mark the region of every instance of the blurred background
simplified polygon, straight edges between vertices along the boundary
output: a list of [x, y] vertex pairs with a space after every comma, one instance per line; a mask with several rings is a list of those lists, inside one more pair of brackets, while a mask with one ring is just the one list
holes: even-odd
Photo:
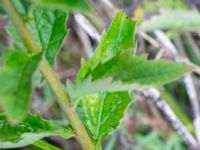
[[[80, 66], [80, 57], [89, 58], [100, 40], [101, 33], [107, 28], [118, 10], [121, 9], [125, 11], [127, 15], [137, 21], [138, 24], [136, 34], [135, 43], [137, 51], [137, 55], [147, 54], [149, 59], [164, 59], [193, 64], [199, 71], [200, 59], [200, 16], [199, 12], [200, 8], [200, 0], [109, 0], [93, 0], [91, 3], [93, 10], [91, 13], [82, 14], [76, 13], [70, 13], [68, 22], [66, 26], [70, 29], [61, 51], [57, 57], [56, 74], [65, 85], [66, 79], [75, 80], [76, 74]], [[149, 89], [149, 90], [133, 92], [135, 96], [133, 103], [128, 109], [120, 126], [112, 135], [107, 137], [104, 142], [104, 150], [186, 150], [191, 149], [200, 144], [200, 111], [199, 107], [200, 85], [200, 77], [198, 71], [197, 73], [189, 74], [178, 80], [157, 89]], [[34, 91], [32, 105], [32, 111], [35, 113], [41, 113], [44, 118], [62, 120], [63, 116], [56, 101], [53, 93], [45, 81], [42, 84], [34, 83]], [[51, 137], [44, 139], [64, 150], [81, 150], [80, 146], [75, 139], [66, 140], [56, 137]], [[4, 46], [8, 46], [12, 42], [6, 32], [5, 27], [8, 22], [8, 18], [0, 16], [0, 53]], [[20, 149], [39, 149], [32, 147], [26, 147]]]

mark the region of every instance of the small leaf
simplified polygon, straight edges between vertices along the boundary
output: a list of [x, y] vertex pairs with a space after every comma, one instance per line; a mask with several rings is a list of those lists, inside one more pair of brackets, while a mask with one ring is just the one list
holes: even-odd
[[4, 115], [0, 115], [0, 148], [14, 148], [21, 147], [32, 144], [33, 143], [45, 137], [52, 136], [61, 136], [64, 138], [69, 138], [73, 136], [73, 131], [69, 128], [65, 128], [60, 125], [55, 121], [51, 121], [43, 120], [40, 116], [36, 115], [28, 115], [25, 120], [16, 126], [13, 127], [9, 125], [10, 124], [6, 121], [6, 117]]
[[[141, 25], [141, 29], [145, 31], [150, 32], [157, 29], [167, 30], [168, 29], [179, 30], [177, 31], [182, 30], [197, 31], [199, 30], [200, 22], [200, 15], [199, 13], [195, 11], [185, 10], [163, 10], [165, 11], [161, 11], [161, 14], [154, 16], [149, 20], [144, 21]], [[185, 21], [186, 20], [188, 21]]]
[[66, 13], [59, 10], [53, 9], [48, 9], [39, 7], [35, 7], [33, 11], [33, 25], [32, 26], [41, 44], [42, 50], [46, 52], [45, 53], [47, 59], [51, 65], [53, 65], [55, 61], [55, 58], [57, 54], [61, 48], [61, 46], [65, 38], [67, 33], [66, 26], [67, 15]]
[[125, 49], [134, 48], [134, 38], [136, 22], [135, 22], [130, 19], [121, 11], [120, 11], [113, 20], [108, 30], [109, 31], [103, 33], [100, 43], [94, 53], [92, 57], [88, 62], [82, 61], [81, 67], [78, 73], [77, 78], [77, 82], [78, 82], [86, 78], [86, 77], [90, 71], [89, 69], [93, 70], [94, 69], [100, 64], [104, 63], [108, 61], [120, 53], [121, 50]]
[[98, 142], [96, 143], [101, 142], [102, 138], [110, 133], [119, 126], [120, 122], [124, 115], [124, 113], [127, 107], [130, 103], [131, 102], [131, 98], [129, 96], [128, 92], [116, 92], [112, 93], [104, 92], [102, 93], [89, 95], [82, 97], [80, 102], [78, 106], [77, 107], [78, 112], [83, 122], [92, 135], [93, 141]]
[[37, 68], [39, 62], [41, 58], [41, 54], [34, 55], [32, 56], [28, 55], [25, 53], [18, 50], [12, 50], [14, 51], [10, 51], [6, 54], [5, 61], [6, 61], [4, 66], [0, 69], [0, 102], [3, 106], [5, 112], [9, 120], [10, 121], [15, 124], [22, 120], [27, 115], [30, 103], [32, 78], [33, 74]]
[[88, 4], [86, 0], [30, 0], [34, 3], [39, 4], [43, 6], [47, 6], [49, 7], [56, 8], [60, 9], [64, 11], [68, 10], [77, 11], [86, 11], [90, 10], [89, 4]]

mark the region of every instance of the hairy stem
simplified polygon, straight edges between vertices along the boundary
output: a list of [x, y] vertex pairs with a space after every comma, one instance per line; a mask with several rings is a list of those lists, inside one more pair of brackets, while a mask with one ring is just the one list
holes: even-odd
[[[69, 96], [64, 90], [61, 83], [57, 78], [53, 70], [46, 59], [44, 58], [41, 62], [39, 66], [40, 69], [46, 79], [54, 92], [58, 99], [57, 100], [62, 110], [65, 114], [76, 135], [76, 137], [80, 143], [84, 150], [93, 150], [95, 149], [93, 144], [87, 132], [78, 115], [75, 109], [71, 104], [71, 101]], [[39, 46], [38, 48], [38, 44], [33, 37], [30, 30], [29, 30], [24, 21], [22, 16], [18, 13], [11, 0], [1, 0], [0, 2], [2, 3], [4, 7], [7, 11], [10, 18], [16, 28], [17, 31], [28, 51], [33, 53], [37, 53], [41, 51]]]

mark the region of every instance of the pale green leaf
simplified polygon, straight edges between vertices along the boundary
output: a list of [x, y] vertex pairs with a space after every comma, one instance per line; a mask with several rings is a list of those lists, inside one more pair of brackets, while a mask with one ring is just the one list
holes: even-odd
[[124, 113], [127, 107], [130, 103], [131, 102], [131, 98], [129, 96], [128, 92], [117, 92], [113, 93], [103, 92], [102, 93], [89, 95], [82, 97], [79, 104], [77, 108], [77, 110], [83, 122], [92, 135], [93, 141], [99, 144], [98, 142], [101, 142], [102, 138], [110, 133], [119, 126], [120, 122], [124, 115]]
[[48, 121], [41, 118], [41, 117], [37, 115], [31, 116], [33, 115], [28, 115], [23, 122], [22, 122], [16, 126], [10, 126], [8, 122], [7, 123], [6, 118], [4, 115], [0, 115], [0, 148], [14, 148], [26, 146], [31, 144], [45, 137], [52, 136], [61, 136], [64, 138], [69, 138], [73, 136], [73, 131], [69, 128], [64, 127], [60, 125], [55, 121]]
[[149, 20], [144, 21], [141, 25], [141, 29], [148, 32], [158, 29], [167, 30], [167, 29], [176, 30], [181, 30], [198, 31], [200, 28], [200, 15], [197, 11], [185, 10], [164, 10], [159, 14], [154, 16]]
[[34, 3], [44, 6], [49, 7], [56, 8], [66, 11], [66, 10], [79, 11], [86, 11], [90, 10], [89, 4], [88, 4], [87, 0], [30, 0]]
[[37, 68], [39, 62], [41, 58], [41, 54], [34, 55], [32, 56], [25, 53], [19, 50], [14, 50], [8, 52], [5, 57], [5, 65], [1, 68], [0, 69], [0, 103], [1, 103], [8, 118], [12, 123], [17, 123], [20, 121], [27, 115], [29, 107], [31, 95], [32, 83], [32, 78], [33, 74]]
[[84, 80], [81, 82], [75, 85], [68, 80], [67, 83], [68, 90], [70, 94], [71, 99], [72, 99], [75, 106], [78, 104], [81, 98], [82, 97], [88, 95], [93, 94], [104, 91], [110, 92], [123, 91], [130, 91], [130, 90], [142, 88], [140, 85], [135, 83], [127, 84], [120, 81], [117, 81], [113, 82], [113, 80], [111, 77], [100, 79], [93, 81], [92, 80], [90, 75], [89, 77]]

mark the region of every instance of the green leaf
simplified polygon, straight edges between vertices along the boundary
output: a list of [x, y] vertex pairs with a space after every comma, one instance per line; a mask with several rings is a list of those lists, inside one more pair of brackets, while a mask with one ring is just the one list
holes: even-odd
[[97, 145], [99, 141], [100, 143], [102, 138], [110, 133], [119, 126], [120, 122], [120, 121], [123, 117], [125, 111], [127, 107], [130, 103], [131, 102], [131, 98], [129, 96], [128, 92], [113, 92], [115, 93], [101, 92], [103, 93], [89, 95], [82, 97], [80, 102], [77, 108], [77, 110], [83, 122], [92, 135], [93, 141], [97, 143]]
[[[141, 29], [148, 32], [158, 29], [167, 30], [167, 29], [181, 30], [197, 31], [199, 30], [200, 22], [200, 15], [198, 12], [189, 10], [188, 11], [186, 10], [164, 10], [158, 15], [154, 16], [149, 20], [144, 21], [141, 25]], [[186, 20], [188, 21], [185, 21]]]
[[107, 91], [111, 92], [118, 91], [126, 91], [137, 90], [141, 88], [145, 88], [159, 86], [176, 79], [183, 74], [192, 71], [192, 68], [184, 64], [182, 64], [161, 60], [152, 60], [148, 61], [145, 57], [141, 56], [133, 56], [128, 50], [128, 52], [124, 50], [120, 55], [116, 57], [104, 64], [98, 66], [95, 70], [91, 71], [89, 75], [85, 80], [81, 81], [75, 85], [73, 85], [68, 82], [68, 86], [69, 92], [71, 96], [75, 103], [77, 103], [79, 98], [84, 95], [91, 94], [103, 91]]
[[[31, 10], [33, 11], [29, 11], [29, 6], [27, 6], [28, 4], [25, 6], [22, 0], [21, 1], [17, 0], [15, 0], [14, 3], [17, 10], [23, 17], [26, 24], [30, 29], [35, 39], [43, 51], [47, 59], [51, 65], [54, 65], [56, 56], [57, 54], [60, 50], [63, 42], [67, 34], [66, 23], [67, 18], [67, 14], [66, 12], [51, 8], [45, 8], [38, 6], [33, 6]], [[26, 49], [21, 39], [18, 35], [15, 28], [12, 23], [9, 23], [7, 29], [13, 39], [13, 43], [15, 48]]]
[[82, 60], [81, 67], [77, 76], [77, 82], [76, 86], [68, 84], [69, 88], [69, 92], [72, 97], [75, 101], [80, 97], [85, 95], [90, 94], [96, 93], [102, 91], [127, 91], [140, 88], [145, 87], [159, 86], [168, 82], [174, 80], [183, 74], [192, 70], [192, 68], [188, 66], [181, 64], [166, 61], [162, 60], [158, 61], [147, 61], [145, 55], [141, 56], [133, 56], [134, 42], [135, 22], [128, 18], [123, 12], [119, 12], [114, 19], [111, 24], [107, 33], [104, 33], [102, 39], [93, 56], [87, 61]]
[[32, 56], [18, 50], [14, 50], [8, 52], [5, 57], [5, 64], [0, 70], [0, 102], [3, 106], [5, 112], [9, 120], [10, 121], [15, 124], [22, 120], [27, 115], [29, 107], [31, 94], [32, 85], [32, 77], [36, 69], [41, 58], [41, 54], [34, 55]]
[[45, 137], [52, 136], [61, 136], [65, 138], [69, 138], [73, 136], [73, 131], [69, 128], [65, 128], [57, 123], [56, 121], [51, 121], [43, 120], [40, 116], [36, 115], [28, 115], [25, 120], [16, 126], [10, 126], [8, 122], [7, 123], [6, 118], [4, 115], [0, 115], [0, 148], [14, 148], [26, 146], [31, 144]]
[[33, 23], [32, 27], [34, 30], [36, 35], [34, 36], [37, 36], [41, 45], [43, 51], [45, 51], [45, 54], [47, 59], [51, 65], [53, 65], [55, 61], [55, 58], [57, 54], [61, 48], [61, 46], [65, 38], [67, 33], [66, 26], [67, 15], [66, 13], [59, 10], [53, 9], [48, 9], [39, 7], [35, 7], [33, 11]]
[[78, 73], [77, 78], [77, 82], [78, 82], [86, 78], [90, 71], [89, 69], [93, 70], [94, 69], [100, 64], [104, 63], [108, 61], [120, 53], [121, 50], [130, 48], [134, 48], [134, 38], [136, 22], [135, 22], [130, 19], [121, 11], [120, 11], [113, 20], [107, 32], [108, 33], [104, 32], [102, 36], [100, 43], [94, 53], [92, 57], [88, 62], [82, 61], [81, 67]]
[[[94, 80], [97, 79], [102, 78], [102, 76], [107, 77], [112, 77], [114, 81], [120, 80], [124, 82], [125, 83], [137, 83], [140, 85], [149, 87], [150, 86], [159, 86], [176, 79], [184, 73], [192, 71], [192, 68], [184, 64], [182, 64], [161, 60], [147, 60], [143, 57], [137, 56], [133, 56], [125, 51], [119, 55], [117, 59], [115, 59], [115, 62], [110, 64], [110, 62], [107, 64], [100, 66], [93, 72], [91, 72], [92, 76]], [[110, 67], [110, 69], [109, 70], [106, 68]], [[108, 70], [106, 73], [106, 69]]]
[[77, 76], [77, 83], [74, 85], [68, 81], [68, 88], [70, 95], [77, 106], [77, 110], [81, 118], [92, 136], [93, 140], [96, 144], [98, 149], [100, 147], [102, 138], [107, 135], [119, 125], [120, 120], [123, 116], [125, 110], [131, 101], [128, 93], [132, 90], [146, 87], [157, 86], [164, 84], [175, 79], [183, 74], [192, 70], [192, 68], [183, 64], [174, 63], [162, 60], [156, 61], [154, 60], [148, 61], [146, 55], [138, 56], [134, 56], [134, 42], [135, 22], [128, 18], [123, 12], [119, 12], [114, 19], [106, 34], [104, 32], [102, 39], [93, 56], [87, 61], [82, 60], [81, 67]]
[[69, 80], [67, 82], [68, 91], [70, 94], [71, 99], [72, 99], [75, 106], [78, 104], [81, 98], [82, 97], [88, 95], [93, 94], [104, 91], [110, 92], [123, 91], [129, 91], [133, 89], [139, 89], [139, 85], [135, 83], [130, 84], [126, 84], [120, 81], [113, 82], [112, 78], [111, 77], [100, 79], [93, 81], [92, 82], [91, 76], [90, 76], [83, 81], [75, 85]]
[[58, 8], [64, 11], [68, 10], [77, 11], [86, 11], [90, 10], [89, 3], [88, 5], [87, 0], [30, 0], [34, 3], [44, 6], [46, 6], [54, 8]]

